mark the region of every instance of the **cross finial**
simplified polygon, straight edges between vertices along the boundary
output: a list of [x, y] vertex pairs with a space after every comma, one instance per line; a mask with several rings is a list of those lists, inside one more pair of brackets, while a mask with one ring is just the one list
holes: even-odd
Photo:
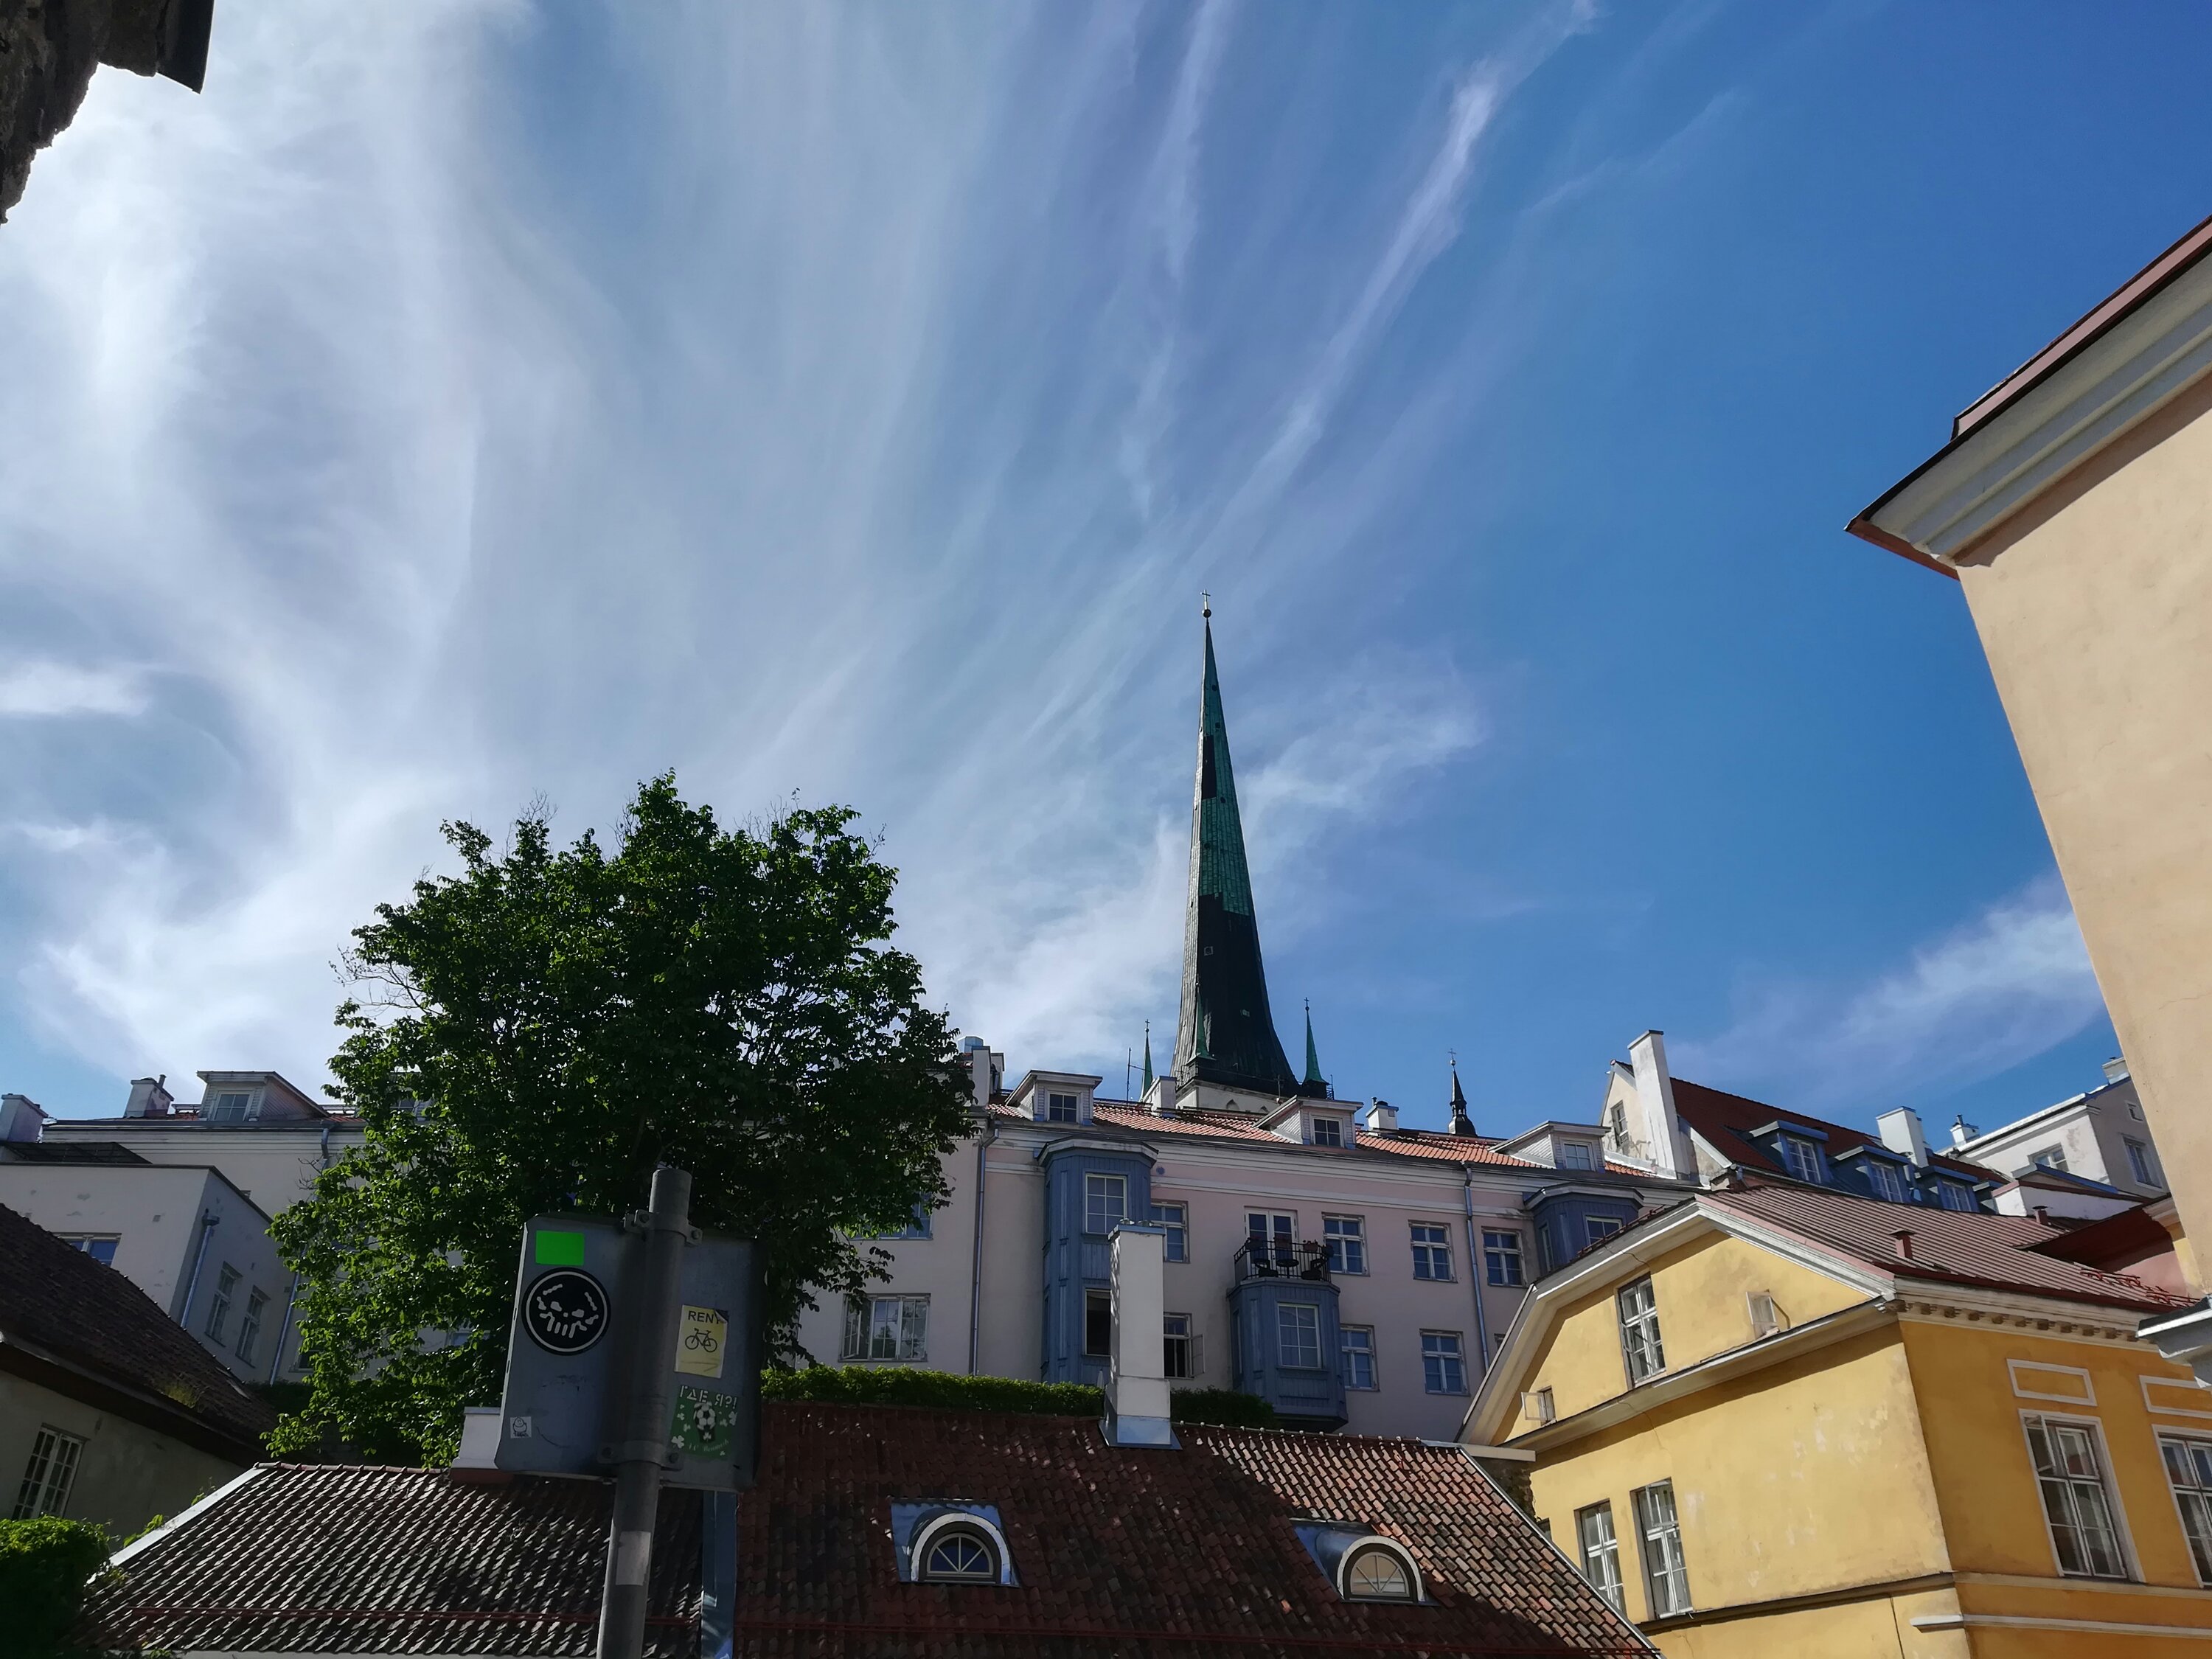
[[1201, 597], [1202, 602], [1202, 617], [1209, 619], [1211, 616], [1210, 592], [1202, 590]]
[[1449, 1061], [1452, 1068], [1455, 1071], [1456, 1062], [1456, 1052], [1455, 1048], [1448, 1050]]

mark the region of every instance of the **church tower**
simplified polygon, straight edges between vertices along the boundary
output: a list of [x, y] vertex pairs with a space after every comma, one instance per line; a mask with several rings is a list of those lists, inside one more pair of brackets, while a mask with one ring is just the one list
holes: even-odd
[[1173, 1079], [1177, 1103], [1218, 1109], [1231, 1105], [1260, 1113], [1280, 1097], [1325, 1092], [1325, 1085], [1303, 1085], [1292, 1071], [1272, 1019], [1211, 634], [1210, 604], [1205, 608], [1204, 664], [1187, 904], [1180, 1017]]

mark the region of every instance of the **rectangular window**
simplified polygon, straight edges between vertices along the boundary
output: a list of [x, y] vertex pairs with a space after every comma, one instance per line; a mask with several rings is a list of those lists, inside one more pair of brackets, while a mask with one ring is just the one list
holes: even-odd
[[1333, 1117], [1316, 1117], [1310, 1120], [1311, 1133], [1311, 1144], [1321, 1146], [1340, 1147], [1344, 1144], [1341, 1121]]
[[1602, 1502], [1576, 1512], [1577, 1536], [1580, 1552], [1582, 1572], [1587, 1582], [1618, 1612], [1626, 1613], [1618, 1544], [1609, 1502]]
[[85, 1441], [47, 1425], [39, 1429], [12, 1514], [15, 1520], [27, 1520], [62, 1514], [67, 1504]]
[[1321, 1369], [1322, 1362], [1320, 1309], [1316, 1304], [1283, 1303], [1278, 1308], [1279, 1364], [1285, 1368]]
[[1660, 1482], [1632, 1493], [1638, 1526], [1650, 1613], [1652, 1619], [1666, 1618], [1691, 1611], [1686, 1566], [1671, 1482]]
[[929, 1297], [890, 1296], [854, 1298], [848, 1302], [845, 1337], [842, 1358], [849, 1360], [884, 1360], [917, 1362], [926, 1359]]
[[1411, 1237], [1413, 1263], [1413, 1277], [1417, 1279], [1449, 1281], [1452, 1277], [1448, 1228], [1442, 1224], [1411, 1223]]
[[223, 1123], [245, 1121], [249, 1118], [252, 1097], [247, 1092], [224, 1092], [217, 1096], [210, 1115], [211, 1121]]
[[1374, 1331], [1372, 1328], [1341, 1326], [1340, 1347], [1343, 1384], [1347, 1389], [1372, 1390], [1376, 1388]]
[[1524, 1392], [1522, 1396], [1522, 1413], [1527, 1419], [1540, 1425], [1549, 1424], [1556, 1419], [1556, 1407], [1553, 1391], [1549, 1386], [1534, 1390]]
[[2031, 1164], [2052, 1171], [2065, 1172], [2069, 1167], [2063, 1148], [2053, 1146], [2031, 1153]]
[[2143, 1142], [2130, 1138], [2124, 1139], [2134, 1178], [2141, 1184], [2158, 1185], [2158, 1179], [2151, 1162], [2148, 1146]]
[[870, 1237], [883, 1240], [926, 1240], [932, 1237], [932, 1218], [931, 1200], [916, 1200], [906, 1224]]
[[1367, 1270], [1364, 1249], [1364, 1219], [1358, 1217], [1332, 1216], [1324, 1218], [1324, 1233], [1331, 1273], [1341, 1274], [1365, 1274]]
[[1111, 1297], [1109, 1291], [1092, 1290], [1085, 1292], [1084, 1354], [1087, 1357], [1101, 1358], [1110, 1357], [1112, 1332]]
[[118, 1240], [115, 1236], [64, 1236], [65, 1243], [103, 1264], [112, 1266]]
[[1619, 1218], [1606, 1216], [1589, 1216], [1585, 1218], [1586, 1243], [1594, 1245], [1620, 1232], [1625, 1224]]
[[1462, 1395], [1467, 1392], [1462, 1334], [1449, 1332], [1422, 1331], [1421, 1339], [1425, 1392], [1440, 1395]]
[[1789, 1174], [1803, 1182], [1817, 1184], [1821, 1181], [1820, 1162], [1818, 1151], [1812, 1142], [1796, 1136], [1785, 1134], [1778, 1138], [1784, 1166]]
[[1938, 1182], [1939, 1207], [1955, 1212], [1972, 1212], [1978, 1207], [1971, 1189], [1956, 1182], [1946, 1180]]
[[1771, 1292], [1760, 1291], [1747, 1292], [1747, 1310], [1753, 1334], [1755, 1340], [1774, 1335], [1783, 1328], [1782, 1315]]
[[1194, 1333], [1192, 1318], [1188, 1314], [1168, 1313], [1164, 1316], [1164, 1376], [1170, 1379], [1186, 1380], [1200, 1375], [1196, 1338]]
[[1186, 1262], [1189, 1260], [1188, 1237], [1188, 1206], [1182, 1203], [1165, 1203], [1154, 1206], [1153, 1218], [1165, 1231], [1164, 1260], [1173, 1262]]
[[2027, 1414], [2024, 1419], [2032, 1457], [2058, 1565], [2063, 1574], [2119, 1579], [2130, 1577], [2122, 1553], [2094, 1425]]
[[1890, 1202], [1907, 1202], [1907, 1196], [1903, 1178], [1895, 1168], [1878, 1159], [1865, 1159], [1874, 1197]]
[[1110, 1233], [1113, 1228], [1128, 1218], [1126, 1176], [1093, 1173], [1085, 1176], [1085, 1232], [1100, 1235]]
[[1048, 1093], [1046, 1098], [1046, 1118], [1048, 1121], [1060, 1123], [1076, 1123], [1079, 1120], [1079, 1097], [1073, 1094]]
[[1665, 1364], [1652, 1282], [1648, 1275], [1622, 1288], [1617, 1294], [1617, 1310], [1628, 1380], [1632, 1386], [1664, 1370]]
[[1492, 1285], [1519, 1286], [1524, 1283], [1521, 1235], [1517, 1231], [1485, 1229], [1481, 1234], [1487, 1282]]
[[217, 1342], [223, 1341], [233, 1296], [240, 1278], [240, 1272], [226, 1263], [222, 1267], [204, 1330], [207, 1337]]
[[2159, 1444], [2200, 1583], [2212, 1587], [2212, 1442], [2190, 1437], [2160, 1434]]
[[1590, 1148], [1588, 1143], [1577, 1140], [1559, 1142], [1559, 1168], [1586, 1170], [1594, 1168], [1595, 1164]]
[[1278, 1265], [1286, 1267], [1294, 1265], [1296, 1258], [1296, 1218], [1294, 1213], [1248, 1212], [1248, 1239], [1251, 1245], [1251, 1257], [1256, 1265], [1273, 1257]]
[[252, 1364], [268, 1298], [265, 1293], [255, 1288], [249, 1295], [235, 1352], [241, 1362]]

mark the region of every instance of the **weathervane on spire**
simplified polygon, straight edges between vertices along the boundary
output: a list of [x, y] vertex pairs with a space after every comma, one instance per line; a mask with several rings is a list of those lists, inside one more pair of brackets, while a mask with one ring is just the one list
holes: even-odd
[[1202, 617], [1211, 619], [1210, 592], [1202, 590], [1201, 595], [1202, 604]]

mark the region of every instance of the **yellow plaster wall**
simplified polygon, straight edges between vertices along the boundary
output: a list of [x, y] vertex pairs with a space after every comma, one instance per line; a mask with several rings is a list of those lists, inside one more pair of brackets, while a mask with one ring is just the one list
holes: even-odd
[[[1960, 1322], [1906, 1320], [1900, 1328], [1914, 1382], [1937, 1497], [1954, 1567], [1960, 1571], [2056, 1579], [2057, 1572], [2021, 1420], [2027, 1411], [2099, 1423], [2125, 1528], [2145, 1583], [2188, 1590], [2184, 1601], [2198, 1607], [2186, 1622], [2212, 1626], [2212, 1597], [2202, 1597], [2155, 1442], [2158, 1427], [2186, 1432], [2212, 1431], [2212, 1421], [2151, 1414], [2139, 1380], [2144, 1376], [2188, 1382], [2188, 1370], [2163, 1360], [2151, 1346], [2075, 1341], [2023, 1330]], [[2009, 1359], [2086, 1371], [2094, 1405], [2025, 1397], [2016, 1393]], [[2064, 1607], [2036, 1605], [2034, 1614], [2121, 1619], [2112, 1606], [2124, 1595], [2076, 1580], [2051, 1589]], [[2021, 1385], [2039, 1393], [2073, 1393], [2075, 1386], [2045, 1373], [2030, 1376]], [[1998, 1598], [2008, 1607], [2021, 1598], [2016, 1594]], [[2200, 1397], [2212, 1409], [2212, 1392]]]
[[1996, 529], [1960, 560], [1961, 583], [2092, 960], [2189, 1233], [2212, 1237], [2212, 1073], [2201, 1063], [2208, 1013], [2212, 1012], [2212, 380], [2206, 380]]
[[[1630, 1494], [1661, 1479], [1673, 1481], [1693, 1606], [1705, 1610], [1939, 1574], [1948, 1565], [1904, 1348], [1891, 1324], [1645, 1411], [1625, 1424], [1541, 1454], [1531, 1476], [1535, 1508], [1577, 1561], [1575, 1511], [1601, 1499], [1612, 1504], [1631, 1618], [1649, 1617]], [[1857, 1654], [1868, 1620], [1863, 1603], [1791, 1618], [1838, 1632], [1832, 1644], [1759, 1646], [1757, 1618], [1705, 1627], [1662, 1644], [1669, 1653]]]
[[[1710, 1233], [1655, 1259], [1650, 1266], [1668, 1369], [1679, 1370], [1752, 1341], [1747, 1294], [1754, 1291], [1771, 1291], [1790, 1325], [1797, 1326], [1868, 1299], [1865, 1291], [1729, 1236]], [[1637, 1276], [1627, 1272], [1565, 1307], [1529, 1368], [1523, 1391], [1552, 1388], [1556, 1414], [1562, 1419], [1603, 1402], [1627, 1389], [1614, 1297], [1620, 1285]], [[1505, 1430], [1508, 1435], [1525, 1431], [1531, 1425], [1518, 1419]]]

